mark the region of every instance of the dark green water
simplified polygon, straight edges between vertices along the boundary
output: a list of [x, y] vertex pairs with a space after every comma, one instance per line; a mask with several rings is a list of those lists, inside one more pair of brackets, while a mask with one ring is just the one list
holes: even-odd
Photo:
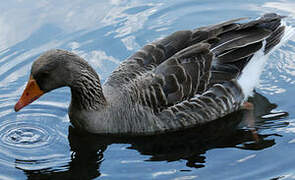
[[[56, 90], [43, 96], [36, 102], [16, 114], [12, 108], [20, 96], [28, 79], [31, 65], [35, 58], [45, 51], [54, 48], [66, 49], [75, 52], [85, 59], [96, 69], [103, 81], [118, 64], [145, 44], [181, 29], [192, 29], [199, 26], [212, 24], [232, 18], [243, 17], [255, 18], [266, 12], [274, 12], [289, 16], [286, 20], [287, 24], [295, 26], [295, 2], [291, 0], [281, 1], [249, 0], [245, 1], [235, 0], [224, 1], [214, 0], [199, 1], [155, 0], [148, 1], [108, 0], [95, 1], [90, 0], [56, 1], [14, 0], [0, 2], [0, 179], [144, 179], [173, 179], [177, 180], [198, 179], [295, 179], [295, 151], [295, 100], [295, 36], [270, 55], [255, 95], [251, 100], [254, 105], [254, 111], [241, 111], [200, 128], [160, 136], [131, 138], [117, 138], [77, 134], [70, 126], [67, 110], [70, 99], [70, 91], [66, 88]], [[250, 128], [247, 119], [255, 119], [254, 125]], [[258, 134], [252, 133], [253, 126]]]

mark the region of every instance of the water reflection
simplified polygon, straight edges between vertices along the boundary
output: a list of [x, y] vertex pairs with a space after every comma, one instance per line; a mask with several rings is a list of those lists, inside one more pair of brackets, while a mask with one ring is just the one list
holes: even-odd
[[[103, 164], [104, 157], [104, 153], [108, 146], [114, 144], [130, 144], [129, 149], [133, 149], [149, 157], [146, 161], [165, 161], [169, 162], [174, 161], [185, 160], [186, 167], [195, 168], [201, 168], [205, 166], [206, 160], [206, 152], [211, 149], [233, 147], [246, 150], [261, 150], [275, 145], [275, 137], [281, 134], [265, 133], [260, 130], [267, 128], [273, 128], [279, 126], [286, 126], [289, 124], [276, 122], [283, 117], [287, 117], [288, 113], [282, 112], [276, 114], [271, 111], [277, 106], [269, 102], [266, 98], [256, 92], [255, 95], [250, 101], [255, 105], [253, 111], [247, 110], [243, 110], [216, 121], [207, 124], [203, 126], [179, 132], [170, 133], [163, 135], [140, 137], [115, 137], [86, 134], [82, 134], [70, 126], [68, 139], [71, 147], [72, 154], [70, 162], [64, 167], [67, 171], [53, 169], [23, 170], [30, 179], [66, 179], [74, 176], [77, 179], [89, 179], [97, 177], [101, 175], [100, 169]], [[252, 129], [246, 127], [244, 120], [250, 113], [254, 114], [258, 140], [254, 139]], [[270, 115], [269, 119], [266, 115]]]
[[[116, 138], [88, 135], [80, 136], [71, 127], [67, 135], [68, 122], [67, 111], [70, 95], [68, 89], [60, 89], [43, 97], [39, 102], [33, 104], [22, 112], [17, 114], [13, 112], [13, 106], [21, 93], [27, 80], [33, 60], [41, 53], [49, 49], [56, 48], [66, 49], [74, 52], [85, 58], [95, 69], [104, 80], [115, 67], [124, 59], [145, 44], [180, 29], [190, 29], [200, 26], [214, 23], [236, 17], [256, 17], [266, 12], [275, 12], [289, 16], [289, 24], [294, 24], [293, 1], [272, 1], [262, 0], [238, 1], [234, 0], [224, 1], [205, 1], [197, 3], [193, 0], [178, 1], [158, 0], [145, 1], [141, 0], [134, 1], [130, 0], [93, 1], [75, 0], [70, 2], [63, 0], [56, 1], [12, 0], [0, 4], [0, 120], [0, 179], [9, 179], [21, 178], [25, 175], [30, 179], [90, 179], [108, 174], [120, 178], [121, 174], [116, 170], [123, 169], [130, 175], [135, 174], [133, 179], [140, 177], [161, 177], [172, 174], [171, 179], [178, 175], [173, 173], [179, 169], [186, 171], [197, 171], [186, 178], [193, 178], [206, 174], [206, 170], [221, 175], [226, 163], [221, 159], [210, 160], [210, 153], [212, 149], [217, 157], [225, 157], [232, 162], [244, 162], [252, 157], [251, 161], [241, 165], [227, 167], [233, 175], [241, 174], [246, 175], [244, 166], [251, 170], [251, 174], [260, 173], [266, 170], [271, 172], [269, 176], [281, 174], [291, 169], [294, 160], [290, 154], [294, 143], [294, 114], [287, 118], [287, 113], [274, 111], [280, 109], [291, 111], [293, 102], [289, 94], [293, 92], [294, 87], [289, 85], [295, 83], [294, 44], [295, 36], [284, 46], [273, 54], [268, 61], [259, 91], [268, 96], [277, 93], [270, 98], [279, 104], [279, 108], [257, 93], [252, 100], [255, 106], [253, 111], [242, 111], [205, 126], [181, 132], [159, 136], [135, 138]], [[289, 167], [279, 166], [282, 171], [272, 171], [271, 163], [265, 164], [269, 161], [275, 161]], [[156, 168], [147, 172], [140, 169], [150, 164]], [[249, 124], [246, 120], [252, 119], [254, 113], [255, 123]], [[118, 144], [130, 149], [116, 149]], [[255, 152], [253, 151], [270, 148], [266, 151]], [[228, 171], [225, 177], [220, 179], [227, 179], [229, 175]], [[253, 129], [258, 132], [256, 137], [253, 133]], [[287, 141], [290, 143], [278, 143], [278, 141]], [[260, 157], [261, 166], [256, 162]], [[129, 156], [124, 156], [127, 150]], [[216, 149], [223, 151], [216, 153]], [[276, 138], [283, 135], [285, 138]], [[267, 177], [263, 172], [263, 178]], [[287, 121], [292, 122], [289, 126]], [[234, 152], [230, 150], [236, 148]]]

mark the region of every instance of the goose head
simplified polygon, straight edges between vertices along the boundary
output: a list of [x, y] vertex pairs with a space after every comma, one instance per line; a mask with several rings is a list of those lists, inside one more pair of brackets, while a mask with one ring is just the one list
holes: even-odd
[[[75, 54], [64, 50], [49, 50], [37, 58], [32, 65], [31, 70], [30, 77], [25, 89], [21, 97], [14, 107], [15, 111], [18, 111], [29, 104], [36, 100], [44, 94], [49, 92], [52, 90], [65, 86], [71, 87], [72, 97], [72, 101], [77, 102], [76, 105], [81, 108], [85, 104], [83, 104], [83, 93], [87, 92], [87, 88], [92, 88], [95, 92], [91, 95], [95, 96], [99, 96], [99, 102], [104, 100], [101, 89], [100, 84], [99, 78], [97, 74], [86, 61], [81, 58]], [[89, 106], [93, 106], [98, 102], [92, 102], [92, 104], [88, 102], [84, 102], [88, 105], [85, 108]]]

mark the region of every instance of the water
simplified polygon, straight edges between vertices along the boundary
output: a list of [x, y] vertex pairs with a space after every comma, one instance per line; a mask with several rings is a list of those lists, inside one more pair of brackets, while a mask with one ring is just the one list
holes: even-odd
[[[294, 36], [270, 56], [255, 95], [251, 100], [254, 105], [254, 112], [242, 111], [200, 128], [154, 137], [120, 138], [77, 134], [70, 126], [67, 110], [70, 99], [69, 89], [65, 88], [56, 90], [43, 96], [37, 101], [17, 113], [13, 112], [13, 107], [23, 90], [29, 75], [30, 67], [34, 59], [44, 51], [54, 48], [66, 49], [77, 53], [84, 58], [96, 69], [103, 81], [118, 64], [145, 44], [180, 29], [192, 29], [199, 26], [211, 24], [237, 17], [256, 17], [267, 12], [275, 12], [288, 16], [287, 23], [295, 25], [295, 4], [293, 0], [278, 1], [254, 0], [243, 1], [237, 0], [221, 1], [217, 0], [195, 1], [158, 0], [144, 1], [113, 0], [109, 1], [74, 0], [70, 2], [63, 0], [55, 1], [13, 0], [0, 3], [0, 179], [169, 179], [295, 179], [294, 165], [295, 131], [294, 96], [295, 88], [295, 40]], [[247, 123], [254, 116], [255, 123]], [[255, 128], [258, 134], [252, 132]]]

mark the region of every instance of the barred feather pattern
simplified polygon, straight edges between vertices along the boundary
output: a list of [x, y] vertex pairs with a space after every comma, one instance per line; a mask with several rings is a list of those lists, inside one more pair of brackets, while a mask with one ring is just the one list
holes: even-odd
[[[245, 99], [243, 86], [237, 82], [243, 70], [257, 51], [264, 50], [265, 55], [279, 42], [284, 31], [280, 21], [283, 17], [276, 14], [267, 14], [256, 20], [244, 23], [235, 23], [242, 18], [232, 20], [215, 25], [200, 28], [190, 31], [178, 31], [163, 39], [147, 45], [123, 62], [110, 76], [104, 84], [104, 95], [99, 80], [92, 71], [83, 70], [80, 77], [76, 78], [72, 89], [72, 103], [79, 104], [72, 107], [72, 112], [76, 113], [82, 123], [81, 127], [88, 127], [90, 132], [111, 133], [151, 134], [182, 129], [202, 124], [222, 117], [239, 109]], [[76, 109], [91, 110], [98, 110], [95, 112], [76, 111]], [[96, 121], [87, 120], [90, 115]], [[264, 47], [262, 42], [266, 42]]]
[[204, 92], [207, 88], [207, 83], [210, 76], [210, 71], [209, 71], [211, 64], [213, 55], [209, 50], [209, 44], [201, 43], [183, 50], [173, 56], [158, 66], [154, 68], [155, 69], [141, 76], [125, 87], [130, 95], [132, 101], [151, 108], [155, 114], [163, 109], [181, 101], [186, 100], [192, 97], [196, 94]]
[[127, 60], [121, 63], [119, 67], [114, 71], [113, 72], [107, 80], [106, 85], [114, 86], [118, 87], [128, 83], [145, 73], [151, 70], [159, 64], [165, 59], [165, 54], [163, 50], [159, 45], [153, 43], [145, 46], [140, 50], [137, 52]]
[[118, 87], [127, 84], [141, 75], [147, 72], [152, 70], [161, 63], [169, 58], [177, 52], [188, 46], [191, 38], [192, 32], [188, 30], [186, 31], [178, 31], [165, 38], [155, 42], [146, 45], [130, 57], [121, 63], [119, 67], [115, 70], [113, 72], [110, 76], [106, 81], [105, 85], [114, 86]]
[[[121, 87], [136, 79], [143, 74], [153, 69], [180, 51], [193, 45], [200, 43], [207, 43], [211, 45], [210, 49], [216, 58], [216, 60], [213, 65], [216, 67], [216, 63], [221, 64], [220, 66], [226, 66], [230, 63], [232, 63], [229, 67], [234, 69], [235, 73], [231, 75], [222, 69], [215, 68], [214, 77], [219, 78], [219, 74], [232, 77], [237, 77], [243, 68], [251, 58], [262, 46], [262, 41], [266, 39], [267, 43], [265, 47], [265, 53], [268, 53], [275, 45], [279, 43], [284, 30], [283, 26], [280, 27], [280, 22], [283, 17], [272, 13], [264, 15], [259, 19], [245, 23], [235, 23], [248, 18], [240, 18], [231, 20], [214, 25], [199, 28], [192, 30], [188, 30], [178, 31], [158, 41], [149, 44], [121, 63], [121, 65], [110, 75], [105, 84], [115, 87]], [[208, 84], [209, 84], [204, 75], [204, 80], [200, 82], [200, 92], [207, 88]], [[211, 81], [210, 84], [214, 84], [214, 82], [223, 82], [231, 79], [226, 78], [225, 80]], [[207, 74], [207, 79], [209, 78], [209, 74]]]
[[204, 93], [200, 95], [196, 95], [190, 99], [179, 103], [166, 109], [159, 113], [158, 117], [161, 121], [158, 122], [158, 126], [163, 130], [180, 129], [186, 127], [190, 127], [198, 125], [217, 119], [237, 110], [238, 110], [243, 102], [244, 96], [240, 87], [236, 81], [230, 81], [228, 82], [214, 85]]
[[102, 92], [102, 87], [101, 89], [100, 81], [96, 74], [90, 73], [92, 72], [87, 69], [81, 69], [80, 73], [79, 78], [75, 79], [71, 85], [72, 101], [71, 103], [75, 104], [75, 108], [76, 107], [82, 110], [96, 110], [100, 108], [104, 105], [106, 105], [106, 100]]

